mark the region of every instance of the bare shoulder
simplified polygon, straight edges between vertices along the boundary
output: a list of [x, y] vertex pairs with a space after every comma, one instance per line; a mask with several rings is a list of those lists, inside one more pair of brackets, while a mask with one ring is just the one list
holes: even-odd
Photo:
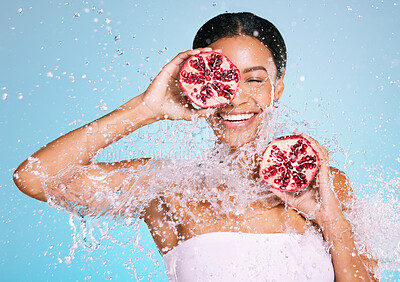
[[330, 170], [335, 191], [337, 196], [341, 203], [346, 202], [347, 202], [353, 199], [353, 195], [354, 191], [353, 190], [349, 179], [345, 173], [341, 170], [330, 166]]

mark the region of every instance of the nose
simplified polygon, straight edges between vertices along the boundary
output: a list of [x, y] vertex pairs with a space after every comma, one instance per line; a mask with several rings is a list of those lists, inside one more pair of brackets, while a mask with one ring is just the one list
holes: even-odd
[[230, 103], [231, 105], [235, 107], [248, 102], [248, 96], [246, 92], [243, 88], [243, 87], [239, 85], [239, 87], [234, 98]]

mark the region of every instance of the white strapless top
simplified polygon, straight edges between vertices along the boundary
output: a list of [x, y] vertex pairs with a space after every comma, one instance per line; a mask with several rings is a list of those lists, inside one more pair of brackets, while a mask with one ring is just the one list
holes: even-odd
[[163, 256], [166, 269], [169, 280], [182, 282], [207, 281], [285, 281], [334, 281], [334, 272], [330, 255], [320, 235], [312, 233], [303, 234], [289, 233], [257, 234], [250, 233], [216, 232], [199, 235], [183, 242]]

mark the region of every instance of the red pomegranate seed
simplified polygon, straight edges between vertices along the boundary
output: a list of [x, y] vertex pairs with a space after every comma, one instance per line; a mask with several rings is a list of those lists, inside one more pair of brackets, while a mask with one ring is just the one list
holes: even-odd
[[179, 74], [179, 81], [183, 90], [189, 99], [195, 104], [203, 108], [216, 107], [224, 105], [230, 102], [234, 98], [240, 82], [240, 71], [227, 57], [220, 53], [216, 52], [203, 52], [189, 58], [182, 67]]
[[260, 175], [265, 182], [273, 188], [282, 191], [287, 192], [300, 190], [306, 188], [317, 174], [319, 167], [319, 158], [316, 152], [312, 147], [310, 141], [299, 135], [292, 135], [294, 136], [281, 137], [271, 142], [267, 147], [263, 155], [263, 158], [260, 167]]

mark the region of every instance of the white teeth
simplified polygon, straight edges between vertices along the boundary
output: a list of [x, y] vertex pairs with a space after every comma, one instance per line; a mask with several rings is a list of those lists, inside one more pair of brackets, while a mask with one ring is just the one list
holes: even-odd
[[250, 114], [238, 114], [234, 115], [230, 114], [220, 114], [221, 118], [228, 121], [240, 121], [247, 120], [254, 116], [256, 114], [252, 113]]

